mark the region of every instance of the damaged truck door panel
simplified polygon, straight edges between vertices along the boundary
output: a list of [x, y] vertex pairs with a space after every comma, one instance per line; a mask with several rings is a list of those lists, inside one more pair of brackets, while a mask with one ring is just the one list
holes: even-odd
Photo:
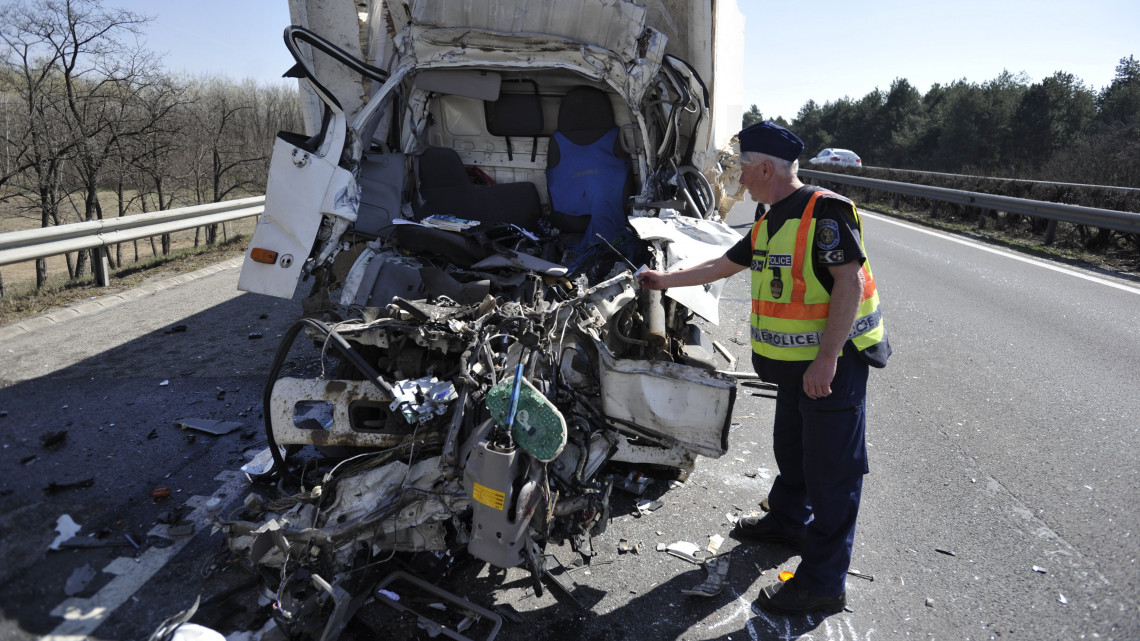
[[[639, 289], [631, 265], [670, 269], [721, 254], [738, 236], [718, 219], [732, 188], [719, 161], [727, 144], [713, 115], [729, 112], [701, 76], [717, 67], [712, 27], [737, 15], [733, 3], [597, 0], [556, 2], [386, 0], [365, 16], [364, 62], [303, 25], [284, 33], [303, 92], [313, 106], [308, 134], [280, 133], [274, 147], [265, 207], [239, 279], [241, 290], [289, 298], [306, 282], [305, 316], [284, 337], [264, 390], [268, 458], [245, 469], [254, 477], [275, 477], [294, 493], [224, 523], [230, 547], [255, 567], [280, 569], [278, 591], [304, 584], [332, 623], [347, 616], [335, 594], [385, 574], [357, 572], [402, 552], [429, 552], [442, 563], [462, 551], [502, 568], [529, 564], [539, 589], [546, 542], [568, 542], [585, 557], [608, 521], [611, 462], [690, 469], [697, 457], [724, 455], [736, 391], [734, 379], [720, 373], [699, 324], [717, 321], [718, 287], [658, 292]], [[319, 350], [312, 363], [297, 362], [306, 340]], [[739, 56], [739, 42], [729, 43], [716, 55]]]

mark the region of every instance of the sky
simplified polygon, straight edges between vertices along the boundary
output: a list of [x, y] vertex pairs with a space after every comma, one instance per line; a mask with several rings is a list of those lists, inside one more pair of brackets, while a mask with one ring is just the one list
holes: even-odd
[[[738, 0], [746, 31], [746, 76], [743, 80], [744, 106], [755, 105], [766, 118], [781, 116], [791, 121], [809, 99], [821, 104], [848, 97], [857, 100], [877, 88], [887, 91], [896, 78], [905, 78], [923, 94], [934, 84], [948, 84], [960, 79], [979, 84], [995, 78], [1004, 70], [1028, 75], [1028, 82], [1037, 82], [1059, 71], [1069, 72], [1097, 91], [1111, 82], [1120, 59], [1140, 53], [1140, 3], [1135, 0], [955, 0], [947, 3], [918, 0], [815, 0], [810, 3], [764, 0]], [[104, 0], [105, 5], [130, 9], [156, 18], [146, 27], [148, 47], [165, 55], [164, 63], [170, 71], [274, 82], [293, 64], [282, 42], [282, 31], [289, 21], [288, 0], [196, 0], [192, 1]]]

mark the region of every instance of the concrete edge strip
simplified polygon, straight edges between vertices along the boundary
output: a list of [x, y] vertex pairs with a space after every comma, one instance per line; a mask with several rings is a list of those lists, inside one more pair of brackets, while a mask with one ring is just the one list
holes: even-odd
[[[175, 540], [174, 544], [165, 548], [149, 548], [136, 558], [117, 557], [102, 570], [117, 576], [90, 598], [68, 598], [55, 607], [49, 614], [65, 619], [50, 634], [41, 637], [42, 641], [88, 641], [91, 634], [142, 587], [192, 540], [209, 527], [216, 511], [207, 507], [209, 498], [222, 498], [223, 504], [243, 490], [247, 482], [243, 473], [227, 469], [215, 478], [224, 482], [211, 497], [194, 496], [186, 501], [195, 508], [186, 519], [194, 523], [194, 535]], [[150, 533], [165, 534], [165, 527], [158, 526]]]
[[245, 257], [236, 257], [231, 259], [184, 274], [173, 276], [135, 288], [93, 300], [84, 300], [65, 307], [52, 310], [0, 328], [0, 340], [21, 336], [40, 328], [67, 321], [79, 316], [100, 311], [127, 302], [207, 276], [229, 269], [240, 267]]

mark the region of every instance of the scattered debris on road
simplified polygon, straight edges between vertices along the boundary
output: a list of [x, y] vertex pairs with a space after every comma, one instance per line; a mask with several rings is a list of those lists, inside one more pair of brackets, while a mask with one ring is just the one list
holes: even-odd
[[175, 421], [175, 425], [184, 430], [190, 429], [218, 436], [224, 435], [234, 431], [242, 427], [242, 423], [196, 418], [186, 418]]
[[694, 588], [681, 590], [682, 594], [695, 596], [714, 597], [720, 594], [727, 582], [730, 563], [730, 553], [726, 552], [706, 559], [701, 565], [707, 574], [706, 580]]
[[73, 520], [69, 514], [64, 514], [57, 518], [56, 529], [58, 535], [49, 546], [49, 550], [60, 550], [60, 544], [76, 535], [82, 528], [82, 527]]

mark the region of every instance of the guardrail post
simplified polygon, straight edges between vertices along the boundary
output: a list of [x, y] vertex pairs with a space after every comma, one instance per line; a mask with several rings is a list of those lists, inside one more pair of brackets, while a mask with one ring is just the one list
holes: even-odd
[[937, 218], [938, 211], [939, 207], [939, 200], [931, 200], [930, 216], [932, 219]]
[[900, 209], [901, 199], [901, 194], [896, 192], [894, 195], [893, 207], [896, 211]]
[[1047, 246], [1053, 244], [1055, 237], [1058, 224], [1057, 220], [1053, 219], [1048, 222], [1046, 229], [1043, 243]]
[[107, 250], [106, 246], [100, 246], [91, 249], [92, 267], [94, 278], [97, 286], [102, 287], [109, 287], [110, 283], [110, 269]]

